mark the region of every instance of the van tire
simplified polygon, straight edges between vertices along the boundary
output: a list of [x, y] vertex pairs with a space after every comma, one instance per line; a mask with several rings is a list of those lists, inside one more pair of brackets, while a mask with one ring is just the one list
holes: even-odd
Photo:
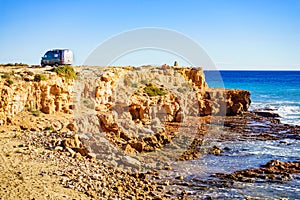
[[57, 67], [59, 66], [59, 63], [56, 63], [54, 64], [56, 68]]

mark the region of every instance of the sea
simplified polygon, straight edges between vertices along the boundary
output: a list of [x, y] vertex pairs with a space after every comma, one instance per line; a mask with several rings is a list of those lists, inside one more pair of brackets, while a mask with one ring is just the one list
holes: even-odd
[[[253, 168], [258, 168], [270, 160], [291, 161], [300, 161], [300, 141], [296, 139], [287, 139], [280, 140], [270, 140], [266, 141], [262, 140], [250, 141], [245, 140], [229, 141], [220, 140], [212, 141], [207, 144], [208, 148], [213, 146], [228, 147], [232, 150], [226, 153], [222, 156], [208, 155], [203, 155], [196, 160], [178, 163], [178, 167], [174, 166], [175, 175], [182, 175], [186, 181], [190, 182], [195, 186], [185, 188], [189, 193], [193, 194], [195, 199], [294, 199], [300, 199], [300, 174], [293, 174], [294, 179], [284, 182], [258, 182], [252, 183], [236, 182], [231, 186], [205, 185], [205, 182], [196, 180], [209, 180], [214, 174], [219, 172], [226, 173], [232, 173], [237, 170]], [[251, 102], [250, 111], [259, 109], [277, 113], [281, 116], [280, 122], [295, 125], [300, 125], [300, 71], [205, 71], [206, 79], [209, 86], [218, 88], [223, 87], [233, 89], [250, 90], [252, 103]], [[205, 190], [200, 188], [207, 186]]]
[[252, 103], [249, 109], [251, 111], [259, 109], [277, 113], [281, 116], [281, 122], [289, 124], [300, 125], [300, 71], [205, 71], [206, 81], [210, 87], [224, 87], [230, 89], [241, 89], [250, 91]]

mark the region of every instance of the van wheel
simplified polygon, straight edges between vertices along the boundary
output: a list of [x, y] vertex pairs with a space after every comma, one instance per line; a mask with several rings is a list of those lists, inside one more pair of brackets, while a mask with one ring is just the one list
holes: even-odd
[[59, 65], [59, 63], [55, 63], [55, 66], [58, 67]]

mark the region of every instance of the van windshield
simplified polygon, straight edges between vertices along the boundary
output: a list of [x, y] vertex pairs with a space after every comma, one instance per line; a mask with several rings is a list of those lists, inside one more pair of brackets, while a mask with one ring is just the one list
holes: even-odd
[[50, 51], [49, 51], [42, 57], [50, 59], [54, 57], [54, 54], [53, 56], [54, 52]]

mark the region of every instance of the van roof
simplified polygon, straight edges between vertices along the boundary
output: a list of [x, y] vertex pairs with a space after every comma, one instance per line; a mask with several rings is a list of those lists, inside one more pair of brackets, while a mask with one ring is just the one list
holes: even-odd
[[53, 49], [49, 51], [61, 50], [71, 50], [69, 49]]

